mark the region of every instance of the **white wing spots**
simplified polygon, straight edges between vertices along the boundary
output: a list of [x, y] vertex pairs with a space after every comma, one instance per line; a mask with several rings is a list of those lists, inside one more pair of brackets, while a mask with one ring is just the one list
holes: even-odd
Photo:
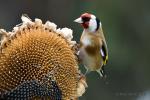
[[102, 49], [100, 49], [100, 52], [103, 57], [105, 56], [105, 55]]

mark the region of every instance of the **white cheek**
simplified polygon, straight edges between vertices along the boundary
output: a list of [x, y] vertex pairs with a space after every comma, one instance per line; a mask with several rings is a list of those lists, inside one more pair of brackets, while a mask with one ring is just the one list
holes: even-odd
[[95, 32], [96, 28], [97, 28], [97, 24], [95, 19], [91, 19], [89, 22], [89, 31], [91, 32]]

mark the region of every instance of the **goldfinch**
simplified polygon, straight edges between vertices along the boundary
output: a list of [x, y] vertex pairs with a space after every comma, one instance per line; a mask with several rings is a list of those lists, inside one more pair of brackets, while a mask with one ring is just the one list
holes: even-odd
[[85, 13], [80, 16], [80, 17], [73, 21], [79, 23], [83, 26], [84, 29], [80, 39], [80, 44], [79, 51], [78, 55], [81, 62], [85, 67], [86, 68], [86, 72], [85, 74], [89, 73], [91, 71], [97, 71], [101, 77], [103, 77], [105, 76], [104, 67], [106, 64], [108, 60], [108, 51], [107, 46], [103, 32], [102, 27], [102, 25], [100, 21], [95, 15], [89, 13]]

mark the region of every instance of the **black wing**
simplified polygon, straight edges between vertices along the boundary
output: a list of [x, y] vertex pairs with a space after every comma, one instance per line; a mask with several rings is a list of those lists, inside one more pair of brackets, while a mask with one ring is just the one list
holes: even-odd
[[108, 51], [106, 43], [105, 44], [103, 40], [102, 42], [102, 46], [100, 50], [100, 54], [101, 54], [103, 60], [103, 64], [106, 65], [108, 60]]
[[104, 66], [107, 64], [108, 60], [108, 51], [106, 43], [103, 41], [102, 42], [102, 46], [100, 50], [100, 54], [101, 54], [103, 60], [103, 64], [101, 68], [100, 72], [102, 76], [106, 76], [105, 69], [104, 71]]

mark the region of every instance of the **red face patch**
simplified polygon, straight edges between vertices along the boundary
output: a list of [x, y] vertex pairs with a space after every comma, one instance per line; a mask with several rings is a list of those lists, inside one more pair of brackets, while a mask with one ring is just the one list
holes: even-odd
[[82, 14], [81, 16], [83, 23], [81, 24], [86, 30], [89, 26], [89, 22], [91, 18], [91, 14], [87, 13]]
[[89, 26], [89, 22], [85, 22], [81, 24], [86, 30]]
[[91, 14], [87, 13], [85, 13], [81, 15], [81, 19], [83, 17], [86, 17], [91, 18]]

